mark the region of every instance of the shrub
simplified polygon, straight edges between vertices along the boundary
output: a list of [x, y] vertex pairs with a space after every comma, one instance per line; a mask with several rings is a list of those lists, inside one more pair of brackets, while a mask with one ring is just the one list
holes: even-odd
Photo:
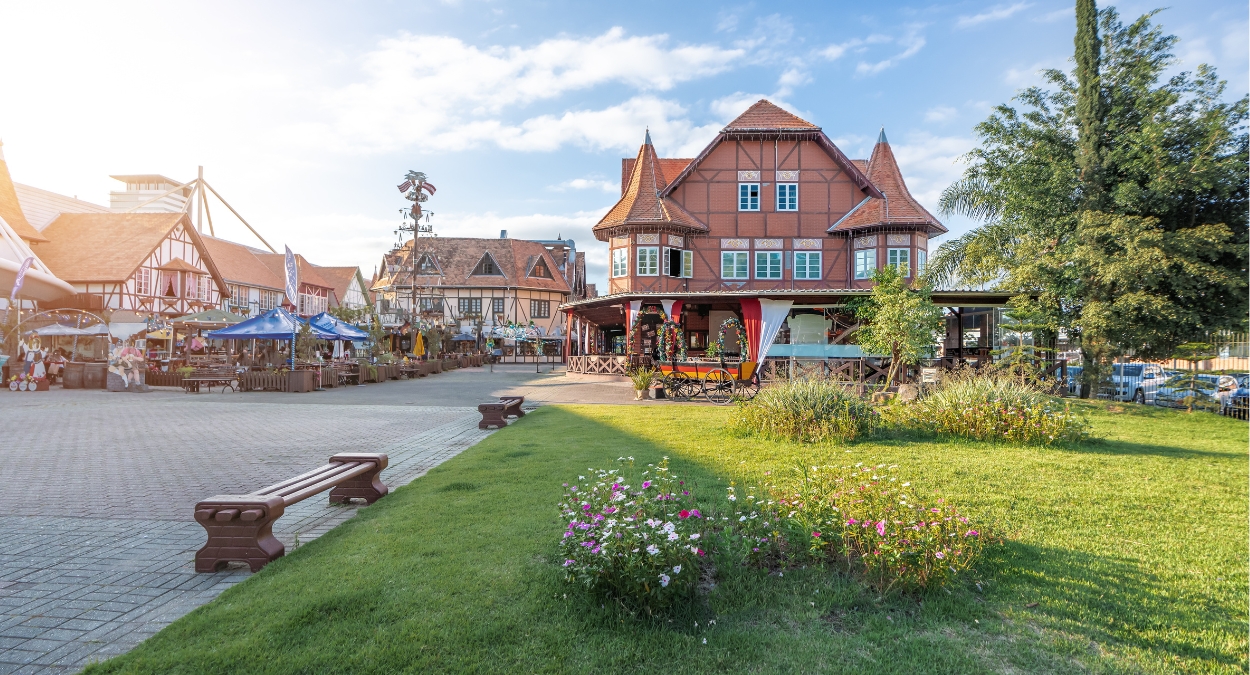
[[651, 368], [641, 367], [637, 367], [629, 370], [629, 376], [635, 390], [645, 390], [651, 387], [657, 376], [657, 370]]
[[738, 544], [750, 564], [773, 566], [795, 564], [809, 560], [839, 563], [882, 594], [895, 590], [914, 590], [941, 587], [977, 562], [990, 538], [984, 526], [973, 523], [949, 501], [939, 498], [930, 504], [919, 498], [908, 482], [901, 482], [892, 474], [896, 466], [858, 464], [852, 467], [825, 466], [796, 471], [801, 478], [760, 489], [750, 488], [741, 500], [730, 486], [729, 501], [742, 504], [729, 531], [730, 541]]
[[[560, 544], [562, 564], [570, 583], [576, 583], [619, 602], [628, 609], [651, 613], [669, 606], [695, 589], [699, 575], [700, 562], [704, 555], [701, 528], [703, 517], [684, 483], [669, 471], [667, 457], [657, 465], [653, 465], [630, 481], [621, 470], [590, 470], [590, 476], [579, 476], [576, 484], [568, 484], [560, 508], [568, 523]], [[620, 459], [631, 467], [633, 458]]]
[[1002, 440], [1011, 442], [1050, 444], [1058, 442], [1076, 442], [1088, 438], [1088, 424], [1069, 405], [1057, 403], [1052, 397], [1028, 384], [1005, 373], [984, 373], [955, 371], [946, 376], [936, 387], [916, 402], [895, 408], [901, 424], [940, 433], [982, 440]]
[[793, 379], [762, 389], [752, 400], [740, 402], [730, 418], [729, 429], [742, 433], [755, 433], [768, 438], [805, 442], [850, 441], [875, 429], [881, 417], [866, 401], [846, 391], [845, 386], [832, 380], [812, 379]]

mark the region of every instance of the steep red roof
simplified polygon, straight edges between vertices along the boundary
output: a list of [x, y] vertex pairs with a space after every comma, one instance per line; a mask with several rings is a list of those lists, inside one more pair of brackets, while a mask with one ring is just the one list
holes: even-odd
[[[318, 272], [318, 268], [299, 254], [295, 254], [299, 283], [325, 288], [330, 290], [334, 288], [333, 284], [322, 277]], [[285, 254], [280, 254], [265, 253], [257, 254], [257, 258], [268, 267], [274, 276], [285, 284]]]
[[[570, 287], [566, 279], [560, 274], [558, 264], [543, 244], [528, 240], [448, 237], [421, 238], [419, 252], [427, 247], [442, 275], [417, 275], [417, 285], [453, 287], [514, 288], [536, 289], [570, 293]], [[392, 285], [410, 287], [411, 277], [413, 240], [408, 240], [397, 250], [384, 255], [383, 266], [371, 287]], [[496, 275], [473, 274], [485, 254], [490, 255], [502, 274]], [[530, 274], [539, 258], [543, 261], [551, 274], [550, 278]]]
[[657, 157], [648, 133], [634, 162], [628, 184], [623, 195], [614, 207], [606, 214], [592, 230], [598, 239], [606, 240], [608, 230], [622, 226], [672, 225], [705, 233], [708, 228], [679, 206], [676, 202], [660, 196], [660, 190], [669, 184], [663, 164]]
[[922, 226], [931, 235], [946, 233], [947, 229], [912, 196], [907, 188], [883, 129], [867, 166], [866, 173], [870, 181], [885, 195], [885, 199], [868, 197], [832, 226], [829, 231], [843, 231], [866, 227], [884, 225], [905, 225]]
[[0, 143], [0, 218], [6, 222], [20, 238], [29, 242], [46, 242], [50, 240], [44, 236], [29, 223], [21, 207], [3, 154], [2, 143]]
[[284, 289], [284, 277], [280, 276], [262, 261], [259, 256], [269, 254], [244, 245], [213, 237], [202, 235], [208, 253], [228, 283], [278, 290]]
[[786, 111], [765, 99], [761, 99], [732, 121], [725, 127], [724, 131], [766, 129], [770, 130], [785, 129], [820, 129], [817, 126]]
[[[662, 180], [662, 187], [666, 187], [692, 162], [694, 158], [660, 158], [656, 157], [657, 178]], [[633, 168], [637, 160], [636, 158], [622, 158], [621, 190], [623, 195], [628, 188], [630, 176], [633, 172]]]

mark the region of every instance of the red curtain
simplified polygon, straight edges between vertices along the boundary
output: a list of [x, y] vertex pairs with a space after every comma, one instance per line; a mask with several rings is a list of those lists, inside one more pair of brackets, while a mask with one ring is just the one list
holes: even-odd
[[681, 314], [684, 304], [684, 300], [674, 300], [671, 310], [671, 320], [680, 324]]
[[750, 361], [758, 361], [757, 356], [762, 327], [761, 316], [761, 308], [758, 298], [742, 298], [741, 303], [743, 322], [750, 349], [750, 353], [743, 356]]

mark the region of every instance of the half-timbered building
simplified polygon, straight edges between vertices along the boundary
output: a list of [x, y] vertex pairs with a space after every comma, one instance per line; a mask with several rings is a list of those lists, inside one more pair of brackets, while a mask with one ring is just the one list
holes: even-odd
[[220, 306], [227, 286], [207, 252], [203, 241], [185, 213], [61, 213], [41, 233], [48, 241], [39, 244], [39, 255], [56, 274], [76, 288], [76, 295], [57, 305], [93, 311], [108, 310], [130, 310], [140, 314], [168, 317], [180, 316]]
[[[910, 194], [883, 129], [868, 160], [849, 159], [819, 127], [762, 99], [726, 126], [696, 158], [659, 158], [648, 131], [636, 157], [623, 159], [621, 197], [592, 230], [609, 248], [609, 294], [566, 304], [570, 354], [656, 353], [656, 325], [669, 318], [682, 327], [687, 349], [697, 354], [716, 341], [724, 320], [735, 317], [766, 338], [767, 345], [754, 344], [743, 358], [862, 358], [852, 336], [859, 324], [845, 307], [849, 298], [869, 294], [875, 270], [893, 264], [909, 278], [917, 276], [927, 261], [930, 239], [948, 230]], [[934, 300], [953, 306], [971, 303], [981, 307], [1004, 303], [1006, 295], [938, 292]], [[729, 334], [724, 342], [728, 350], [738, 351], [737, 334]], [[584, 368], [584, 360], [569, 363], [572, 370]]]

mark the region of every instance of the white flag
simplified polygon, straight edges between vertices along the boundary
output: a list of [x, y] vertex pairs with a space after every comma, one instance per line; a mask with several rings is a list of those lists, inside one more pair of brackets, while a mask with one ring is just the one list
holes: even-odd
[[285, 250], [285, 293], [289, 302], [298, 309], [298, 290], [299, 286], [298, 273], [298, 268], [295, 256], [288, 245]]

